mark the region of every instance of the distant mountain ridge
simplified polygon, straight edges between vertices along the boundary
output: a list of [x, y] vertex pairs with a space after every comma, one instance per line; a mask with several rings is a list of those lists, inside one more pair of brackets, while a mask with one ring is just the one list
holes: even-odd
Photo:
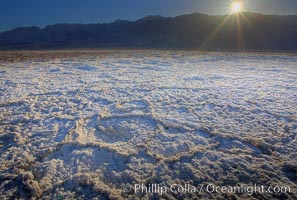
[[272, 15], [265, 15], [249, 12], [238, 15], [218, 15], [216, 16], [197, 13], [174, 17], [150, 16], [134, 21], [118, 20], [112, 23], [96, 24], [60, 24], [50, 25], [44, 28], [34, 27], [22, 27], [0, 33], [0, 49], [46, 49], [69, 48], [163, 48], [186, 49], [217, 50], [248, 50], [297, 51], [297, 15], [286, 16]]

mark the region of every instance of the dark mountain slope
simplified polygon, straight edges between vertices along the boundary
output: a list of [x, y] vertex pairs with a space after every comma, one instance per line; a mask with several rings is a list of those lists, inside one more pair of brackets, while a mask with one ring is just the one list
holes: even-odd
[[35, 49], [58, 48], [104, 48], [108, 47], [129, 48], [190, 48], [212, 50], [264, 50], [287, 51], [297, 51], [297, 16], [263, 15], [249, 12], [238, 15], [224, 16], [213, 16], [196, 13], [194, 14], [184, 15], [173, 18], [167, 18], [160, 16], [149, 16], [133, 22], [122, 20], [118, 20], [109, 24], [61, 24], [51, 25], [41, 29], [37, 27], [19, 28], [0, 33], [0, 49]]

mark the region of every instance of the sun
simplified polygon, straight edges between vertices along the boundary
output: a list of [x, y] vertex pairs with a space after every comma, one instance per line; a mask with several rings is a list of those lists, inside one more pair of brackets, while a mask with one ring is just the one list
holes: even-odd
[[236, 13], [234, 14], [239, 13], [242, 11], [242, 3], [240, 2], [233, 2], [231, 6], [231, 9], [232, 13]]

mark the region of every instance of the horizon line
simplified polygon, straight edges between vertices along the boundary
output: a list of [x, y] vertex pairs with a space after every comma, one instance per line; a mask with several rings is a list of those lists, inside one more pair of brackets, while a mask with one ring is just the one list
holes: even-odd
[[[110, 22], [86, 23], [72, 22], [60, 22], [49, 24], [42, 26], [36, 25], [22, 26], [18, 26], [7, 30], [1, 31], [0, 30], [0, 34], [14, 30], [20, 28], [31, 28], [35, 27], [40, 29], [44, 29], [49, 26], [58, 25], [66, 25], [64, 24], [71, 25], [86, 25], [105, 24], [112, 24], [118, 21], [136, 22], [140, 20], [144, 19], [148, 17], [154, 17], [171, 18], [173, 19], [179, 17], [187, 15], [192, 15], [197, 14], [216, 17], [218, 16], [222, 16], [220, 17], [235, 15], [231, 13], [221, 14], [211, 14], [199, 12], [194, 12], [192, 13], [188, 13], [172, 16], [165, 16], [161, 14], [151, 15], [151, 14], [138, 18], [134, 20], [121, 19], [117, 19]], [[240, 12], [242, 13], [248, 13], [261, 15], [266, 16], [282, 16], [286, 17], [293, 16], [297, 16], [297, 14], [275, 14], [271, 13], [271, 14], [266, 13], [262, 13], [250, 11], [245, 11], [247, 10]]]

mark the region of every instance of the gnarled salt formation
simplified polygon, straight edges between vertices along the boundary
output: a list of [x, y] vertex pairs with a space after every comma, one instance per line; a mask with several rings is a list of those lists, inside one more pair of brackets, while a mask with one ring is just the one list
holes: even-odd
[[[296, 157], [297, 109], [297, 58], [295, 54], [285, 55], [249, 53], [248, 54], [187, 52], [179, 51], [93, 51], [71, 52], [24, 53], [2, 52], [2, 62], [0, 66], [0, 192], [0, 199], [20, 198], [25, 199], [108, 199], [155, 198], [176, 199], [186, 198], [233, 199], [241, 197], [247, 199], [296, 199], [297, 165]], [[127, 185], [142, 184], [190, 184], [195, 186], [210, 183], [221, 186], [244, 184], [291, 186], [291, 194], [227, 194], [219, 193], [183, 194], [167, 193], [162, 196], [156, 194], [125, 192], [121, 187]]]

